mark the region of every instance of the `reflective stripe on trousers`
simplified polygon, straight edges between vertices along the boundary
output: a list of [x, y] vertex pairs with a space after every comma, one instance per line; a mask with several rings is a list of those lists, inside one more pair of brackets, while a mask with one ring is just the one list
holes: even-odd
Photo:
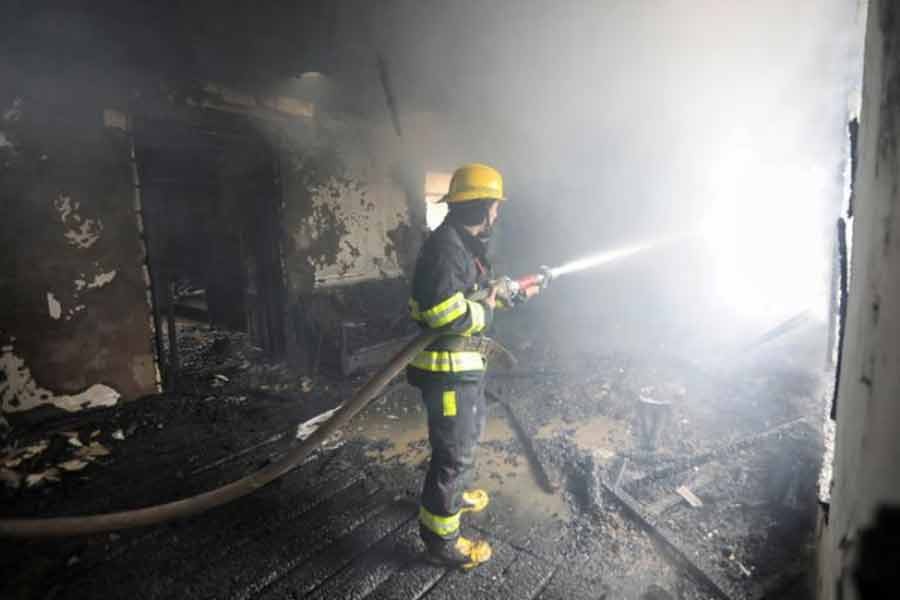
[[445, 538], [455, 537], [459, 530], [461, 512], [448, 516], [434, 515], [423, 506], [420, 507], [418, 519], [422, 525], [440, 537]]

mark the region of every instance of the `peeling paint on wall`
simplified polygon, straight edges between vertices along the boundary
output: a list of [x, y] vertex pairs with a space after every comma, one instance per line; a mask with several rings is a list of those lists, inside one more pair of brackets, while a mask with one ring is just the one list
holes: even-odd
[[40, 386], [33, 377], [24, 360], [15, 354], [13, 345], [0, 346], [0, 373], [5, 373], [5, 379], [0, 379], [0, 407], [4, 413], [18, 412], [48, 404], [70, 412], [101, 406], [115, 406], [122, 395], [111, 387], [101, 384], [94, 384], [79, 394], [71, 395], [56, 395], [51, 391]]
[[[73, 291], [62, 294], [61, 299], [51, 291], [46, 293], [49, 315], [55, 320], [62, 318], [66, 321], [70, 321], [76, 316], [86, 310], [87, 306], [81, 301], [83, 293], [102, 288], [110, 284], [116, 277], [118, 271], [114, 269], [107, 271], [102, 271], [99, 261], [94, 261], [93, 266], [96, 272], [89, 276], [83, 273], [74, 282], [74, 287]], [[69, 307], [64, 309], [64, 304]]]
[[70, 245], [84, 249], [89, 248], [94, 245], [99, 238], [102, 227], [101, 221], [84, 220], [76, 229], [72, 229], [66, 232], [65, 236], [69, 241]]
[[75, 291], [80, 292], [86, 290], [101, 288], [110, 283], [115, 279], [117, 272], [115, 269], [108, 272], [95, 274], [92, 280], [89, 283], [83, 273], [81, 278], [75, 281]]
[[79, 213], [80, 203], [72, 200], [71, 196], [61, 193], [53, 203], [58, 212], [62, 223], [69, 228], [64, 235], [70, 245], [82, 249], [91, 248], [99, 239], [103, 230], [103, 225], [100, 219], [86, 219]]
[[[385, 248], [391, 244], [387, 233], [405, 221], [405, 214], [386, 201], [391, 193], [381, 185], [374, 189], [354, 180], [331, 177], [309, 189], [313, 212], [298, 222], [292, 234], [296, 249], [307, 252], [306, 261], [315, 271], [317, 283], [321, 284], [349, 280], [355, 281], [388, 276], [398, 276], [401, 271], [394, 254], [385, 254]], [[373, 195], [379, 200], [378, 205], [373, 199]]]
[[62, 312], [62, 308], [61, 303], [57, 300], [52, 292], [47, 292], [48, 309], [50, 317], [56, 320], [60, 319]]
[[83, 312], [86, 308], [86, 305], [82, 304], [79, 304], [74, 306], [67, 311], [66, 310], [66, 315], [65, 320], [69, 321], [73, 318], [79, 313]]

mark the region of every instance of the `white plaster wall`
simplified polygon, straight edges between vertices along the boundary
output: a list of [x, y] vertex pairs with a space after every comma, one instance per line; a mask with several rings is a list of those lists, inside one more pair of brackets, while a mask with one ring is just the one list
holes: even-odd
[[[851, 574], [859, 532], [870, 525], [877, 507], [886, 503], [900, 504], [900, 153], [897, 146], [900, 141], [900, 21], [900, 9], [889, 0], [873, 0], [869, 7], [858, 173], [855, 204], [853, 270], [844, 344], [844, 353], [838, 404], [833, 488], [829, 524], [822, 529], [820, 540], [819, 599], [857, 599]], [[889, 45], [882, 30], [886, 9], [894, 12], [894, 31], [888, 33]]]

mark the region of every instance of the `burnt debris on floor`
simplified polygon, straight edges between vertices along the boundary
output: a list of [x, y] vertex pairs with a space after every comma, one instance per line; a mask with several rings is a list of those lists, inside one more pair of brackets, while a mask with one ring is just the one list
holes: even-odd
[[[491, 493], [491, 509], [467, 519], [464, 527], [492, 541], [496, 555], [489, 565], [466, 575], [424, 564], [414, 516], [429, 453], [424, 409], [415, 390], [400, 381], [319, 450], [299, 470], [250, 497], [184, 522], [75, 540], [17, 543], [4, 542], [4, 584], [10, 592], [36, 597], [51, 593], [57, 598], [123, 597], [238, 597], [433, 598], [471, 593], [478, 597], [591, 598], [769, 598], [806, 589], [815, 514], [814, 490], [821, 454], [816, 383], [803, 374], [785, 372], [761, 382], [750, 372], [740, 380], [720, 381], [679, 365], [646, 364], [636, 357], [582, 353], [577, 370], [555, 362], [549, 348], [540, 356], [526, 350], [527, 361], [542, 361], [535, 370], [494, 371], [489, 377], [489, 417], [476, 465], [475, 484]], [[298, 438], [298, 426], [335, 406], [365, 379], [339, 375], [297, 376], [283, 364], [269, 360], [242, 335], [194, 322], [180, 324], [181, 392], [59, 419], [34, 431], [16, 420], [4, 459], [4, 471], [22, 482], [4, 488], [4, 514], [22, 516], [78, 514], [150, 505], [208, 490], [279, 458]], [[738, 406], [754, 402], [756, 419], [737, 413], [730, 419], [708, 413], [709, 397], [728, 391]], [[666, 400], [664, 413], [648, 437], [646, 400]]]

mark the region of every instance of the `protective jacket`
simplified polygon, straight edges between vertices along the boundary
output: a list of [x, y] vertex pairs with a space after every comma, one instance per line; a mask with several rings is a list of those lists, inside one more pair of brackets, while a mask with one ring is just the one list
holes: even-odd
[[466, 296], [487, 285], [491, 277], [491, 266], [487, 259], [485, 244], [462, 227], [447, 220], [430, 235], [421, 250], [415, 271], [410, 302], [410, 315], [424, 328], [442, 331], [446, 333], [412, 361], [408, 375], [414, 385], [425, 374], [432, 383], [436, 376], [447, 382], [460, 381], [480, 381], [486, 368], [480, 336], [490, 326], [493, 319], [493, 310], [484, 303], [468, 300]]

